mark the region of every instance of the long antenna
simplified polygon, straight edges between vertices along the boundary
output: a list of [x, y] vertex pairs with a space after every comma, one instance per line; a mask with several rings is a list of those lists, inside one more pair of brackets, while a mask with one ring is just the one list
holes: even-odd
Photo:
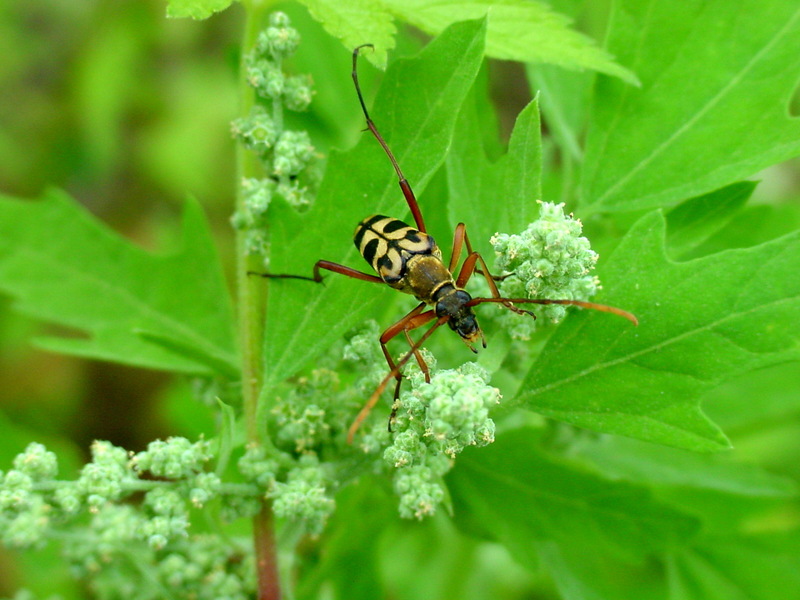
[[638, 319], [631, 313], [622, 309], [606, 305], [590, 302], [575, 300], [569, 300], [509, 298], [474, 298], [465, 304], [468, 306], [473, 306], [484, 303], [501, 303], [510, 302], [515, 304], [519, 303], [523, 303], [545, 305], [570, 305], [615, 314], [628, 320], [638, 327]]
[[357, 72], [357, 62], [359, 51], [363, 48], [368, 47], [374, 49], [374, 45], [368, 43], [356, 47], [353, 52], [353, 59], [352, 76], [360, 104], [366, 120], [367, 127], [378, 141], [389, 158], [399, 178], [399, 184], [411, 211], [417, 227], [419, 231], [425, 233], [426, 230], [421, 212], [414, 194], [397, 161], [388, 145], [383, 138], [369, 115], [360, 87]]

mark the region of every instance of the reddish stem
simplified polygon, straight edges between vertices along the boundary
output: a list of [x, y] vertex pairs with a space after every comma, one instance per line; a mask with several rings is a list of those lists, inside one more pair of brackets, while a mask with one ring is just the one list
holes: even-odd
[[281, 596], [279, 580], [276, 547], [271, 503], [264, 500], [259, 514], [253, 518], [254, 541], [256, 556], [256, 565], [258, 585], [258, 600], [280, 600]]

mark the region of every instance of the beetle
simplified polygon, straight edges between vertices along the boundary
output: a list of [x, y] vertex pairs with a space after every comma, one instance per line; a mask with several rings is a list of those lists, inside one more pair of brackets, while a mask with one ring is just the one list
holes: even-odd
[[[386, 153], [399, 179], [399, 184], [415, 223], [415, 228], [398, 219], [379, 214], [368, 216], [357, 225], [354, 235], [354, 244], [367, 263], [371, 265], [376, 274], [365, 273], [344, 265], [324, 260], [315, 263], [312, 277], [298, 275], [259, 273], [262, 277], [302, 279], [319, 283], [323, 281], [321, 271], [326, 270], [368, 282], [384, 284], [415, 297], [420, 303], [398, 321], [386, 329], [378, 339], [390, 370], [372, 394], [348, 430], [347, 442], [352, 443], [355, 433], [366, 418], [391, 380], [396, 379], [393, 408], [389, 421], [389, 429], [396, 413], [402, 377], [402, 368], [414, 356], [426, 380], [430, 382], [429, 370], [420, 352], [422, 345], [440, 326], [447, 324], [474, 353], [476, 343], [486, 348], [486, 342], [473, 308], [482, 303], [498, 303], [519, 314], [535, 315], [515, 304], [570, 305], [617, 314], [638, 325], [636, 317], [625, 310], [605, 305], [577, 300], [510, 298], [503, 298], [494, 282], [505, 278], [492, 276], [482, 256], [472, 248], [464, 223], [456, 225], [450, 260], [445, 264], [441, 250], [427, 230], [415, 195], [393, 154], [369, 115], [358, 81], [357, 64], [360, 51], [373, 44], [364, 44], [353, 49], [352, 77], [367, 127]], [[484, 275], [493, 296], [473, 298], [464, 287], [475, 272]], [[410, 346], [409, 351], [395, 362], [387, 347], [388, 342], [400, 334], [404, 335]], [[410, 332], [431, 322], [434, 324], [416, 341], [411, 338]], [[465, 248], [468, 255], [456, 273], [458, 262]]]

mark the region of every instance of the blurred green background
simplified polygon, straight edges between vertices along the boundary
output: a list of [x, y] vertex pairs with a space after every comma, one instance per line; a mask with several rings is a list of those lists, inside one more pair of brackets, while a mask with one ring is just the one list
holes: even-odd
[[[121, 234], [149, 250], [169, 251], [186, 195], [198, 197], [212, 225], [227, 272], [233, 268], [233, 237], [228, 222], [235, 199], [234, 143], [230, 135], [230, 121], [238, 115], [238, 65], [244, 13], [238, 5], [202, 22], [166, 19], [163, 0], [35, 0], [3, 0], [0, 11], [0, 192], [33, 199], [51, 185], [63, 189]], [[0, 298], [0, 470], [33, 438], [58, 452], [63, 468], [75, 468], [85, 459], [92, 439], [105, 439], [132, 450], [141, 450], [152, 438], [212, 432], [212, 419], [192, 402], [188, 382], [160, 373], [38, 351], [30, 340], [49, 329], [11, 311], [9, 298]], [[726, 430], [741, 453], [776, 471], [798, 476], [795, 458], [800, 451], [800, 431], [796, 411], [800, 375], [796, 363], [741, 377], [707, 398], [710, 416]], [[328, 36], [298, 4], [281, 5], [305, 40], [287, 70], [312, 74], [316, 96], [309, 113], [291, 117], [309, 131], [323, 161], [329, 147], [347, 147], [359, 137], [362, 123], [349, 76], [350, 52]], [[532, 95], [520, 64], [492, 62], [489, 69], [492, 94], [499, 106], [498, 127], [501, 138], [507, 134], [516, 114]], [[763, 172], [753, 202], [792, 205], [784, 214], [796, 218], [800, 190], [800, 169], [796, 161]], [[59, 559], [53, 551], [16, 556], [0, 548], [0, 595], [13, 593], [21, 573]], [[736, 406], [758, 396], [773, 398], [764, 419], [754, 428], [745, 417], [737, 420]], [[583, 17], [580, 24], [599, 40], [609, 3], [597, 1]], [[420, 34], [403, 31], [395, 55], [410, 52], [423, 42]], [[373, 94], [378, 72], [365, 64], [361, 81], [368, 97]], [[59, 570], [54, 570], [51, 589], [64, 593]], [[567, 9], [580, 3], [565, 0], [554, 4]], [[752, 223], [742, 222], [743, 237]]]

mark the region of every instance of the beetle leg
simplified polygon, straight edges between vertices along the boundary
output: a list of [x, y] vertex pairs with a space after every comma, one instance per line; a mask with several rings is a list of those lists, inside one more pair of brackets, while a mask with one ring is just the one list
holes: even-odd
[[[452, 252], [448, 270], [452, 273], [454, 273], [464, 246], [466, 245], [468, 255], [473, 254], [473, 250], [466, 232], [466, 227], [464, 223], [459, 223], [454, 233], [454, 238]], [[488, 274], [493, 281], [501, 281], [512, 275], [510, 274], [499, 276]], [[474, 272], [486, 277], [486, 273], [478, 268], [474, 268]]]
[[415, 348], [414, 342], [408, 332], [425, 324], [435, 317], [432, 311], [420, 314], [426, 305], [422, 302], [405, 316], [386, 330], [380, 337], [381, 347], [391, 372], [397, 371], [396, 376], [397, 383], [395, 387], [391, 414], [389, 420], [388, 428], [391, 433], [391, 425], [396, 415], [402, 379], [402, 375], [396, 365], [387, 347], [389, 341], [403, 332], [413, 352], [419, 366], [425, 377], [426, 382], [430, 383], [430, 375], [428, 367], [418, 348]]
[[324, 260], [319, 260], [314, 266], [313, 273], [313, 277], [289, 274], [282, 274], [262, 273], [249, 271], [247, 275], [255, 275], [266, 278], [283, 279], [297, 279], [310, 281], [318, 283], [323, 283], [323, 278], [319, 270], [325, 269], [352, 278], [374, 283], [385, 283], [380, 277], [359, 271], [343, 265]]
[[[367, 417], [390, 381], [395, 378], [403, 367], [433, 333], [436, 329], [447, 321], [448, 316], [438, 318], [434, 324], [427, 330], [405, 355], [398, 360], [394, 368], [386, 375], [365, 404], [348, 430], [347, 440], [348, 444], [352, 443], [355, 434], [361, 424]], [[427, 311], [416, 316], [415, 322], [420, 326], [436, 317], [434, 311]]]

